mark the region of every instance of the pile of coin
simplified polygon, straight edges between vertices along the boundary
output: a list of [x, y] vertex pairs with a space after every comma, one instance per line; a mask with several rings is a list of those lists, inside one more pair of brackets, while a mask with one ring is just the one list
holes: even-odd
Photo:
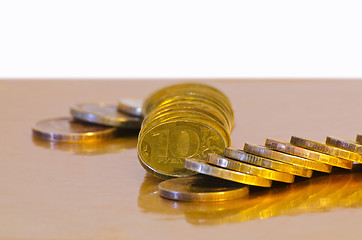
[[230, 101], [222, 92], [208, 85], [191, 83], [174, 85], [158, 90], [145, 99], [142, 109], [144, 117], [138, 139], [138, 145], [137, 147], [139, 160], [142, 166], [149, 172], [155, 176], [164, 179], [175, 177], [187, 177], [195, 174], [195, 172], [184, 168], [184, 159], [192, 157], [200, 159], [205, 159], [208, 153], [222, 153], [226, 147], [230, 146], [230, 135], [234, 122], [234, 115]]
[[[318, 171], [324, 173], [330, 173], [333, 167], [348, 169], [352, 169], [354, 163], [362, 163], [362, 135], [358, 135], [355, 141], [333, 137], [327, 137], [325, 143], [322, 143], [298, 137], [292, 136], [289, 143], [279, 141], [271, 139], [266, 139], [265, 146], [261, 146], [245, 143], [243, 150], [237, 149], [226, 148], [223, 154], [208, 154], [206, 159], [187, 158], [185, 161], [185, 168], [202, 174], [239, 183], [239, 189], [245, 189], [249, 185], [261, 187], [271, 187], [273, 181], [278, 181], [286, 183], [293, 183], [295, 176], [307, 178], [311, 178], [313, 171]], [[197, 196], [207, 190], [196, 182], [185, 189], [179, 191], [184, 194], [176, 194], [175, 190], [178, 183], [182, 179], [175, 179], [169, 184], [164, 182], [159, 185], [159, 194], [164, 197], [169, 199], [187, 201], [220, 201], [217, 197], [218, 191], [209, 194], [215, 194], [214, 198], [201, 199]], [[219, 194], [223, 196], [223, 200], [227, 199], [228, 195], [220, 191]], [[234, 185], [230, 191], [237, 191]], [[187, 181], [192, 182], [192, 178]]]
[[141, 101], [136, 99], [120, 99], [117, 105], [98, 103], [75, 104], [70, 107], [70, 110], [72, 117], [62, 117], [43, 120], [36, 123], [32, 126], [33, 135], [39, 138], [47, 140], [59, 142], [82, 143], [97, 142], [112, 138], [116, 136], [119, 129], [131, 129], [135, 130], [139, 129], [142, 121]]

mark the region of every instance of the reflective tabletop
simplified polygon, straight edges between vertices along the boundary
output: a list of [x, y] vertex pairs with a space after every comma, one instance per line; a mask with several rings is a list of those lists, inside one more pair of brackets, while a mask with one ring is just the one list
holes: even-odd
[[[137, 131], [122, 131], [119, 138], [95, 144], [90, 143], [80, 144], [49, 142], [32, 136], [31, 127], [35, 122], [49, 118], [70, 116], [70, 106], [75, 103], [85, 103], [100, 102], [116, 104], [122, 98], [144, 98], [153, 91], [179, 81], [148, 80], [0, 80], [1, 123], [0, 150], [0, 239], [179, 239], [360, 239], [360, 226], [362, 219], [362, 165], [356, 164], [352, 170], [333, 169], [331, 174], [315, 173], [311, 179], [297, 178], [294, 184], [273, 183], [271, 189], [251, 188], [249, 197], [230, 201], [207, 203], [180, 202], [163, 199], [158, 194], [157, 185], [160, 181], [146, 172], [138, 162], [136, 149], [137, 141]], [[233, 148], [242, 148], [245, 142], [263, 145], [266, 138], [288, 141], [292, 135], [322, 141], [329, 135], [355, 140], [357, 134], [362, 134], [362, 81], [354, 80], [265, 80], [202, 80], [221, 90], [231, 99], [235, 113], [235, 126], [231, 136]]]

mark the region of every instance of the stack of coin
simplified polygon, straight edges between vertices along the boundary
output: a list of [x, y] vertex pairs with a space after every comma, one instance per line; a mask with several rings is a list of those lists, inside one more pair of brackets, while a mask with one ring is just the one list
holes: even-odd
[[144, 117], [138, 139], [138, 154], [141, 165], [148, 171], [155, 176], [164, 179], [175, 177], [183, 177], [194, 175], [194, 171], [189, 170], [184, 167], [184, 159], [192, 157], [200, 159], [205, 159], [208, 153], [222, 153], [226, 147], [230, 146], [230, 133], [232, 129], [234, 121], [234, 114], [229, 100], [222, 92], [208, 85], [191, 83], [187, 84], [180, 84], [171, 86], [158, 90], [145, 99], [142, 109]]
[[98, 103], [75, 104], [70, 108], [72, 117], [62, 117], [43, 120], [35, 123], [32, 129], [33, 131], [33, 135], [39, 138], [51, 141], [59, 142], [82, 143], [97, 142], [115, 137], [118, 129], [126, 130], [130, 129], [139, 130], [142, 120], [142, 114], [140, 101], [132, 99], [120, 99], [117, 105]]

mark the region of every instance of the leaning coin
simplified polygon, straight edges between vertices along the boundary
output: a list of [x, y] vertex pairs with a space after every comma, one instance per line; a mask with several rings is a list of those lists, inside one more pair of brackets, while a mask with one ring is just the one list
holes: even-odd
[[116, 134], [116, 128], [103, 126], [75, 120], [69, 117], [60, 117], [62, 118], [49, 119], [37, 122], [32, 128], [33, 132], [33, 135], [46, 140], [64, 142], [83, 142], [98, 141], [111, 138]]
[[210, 177], [203, 175], [205, 176], [197, 176], [180, 178], [176, 178], [168, 180], [162, 182], [158, 185], [159, 193], [162, 197], [169, 199], [183, 201], [199, 201], [203, 202], [210, 201], [221, 201], [238, 199], [248, 195], [249, 191], [248, 186], [242, 184], [224, 180], [218, 178]]
[[227, 180], [241, 183], [249, 185], [264, 187], [271, 187], [272, 181], [267, 179], [252, 175], [242, 173], [213, 166], [201, 160], [189, 158], [185, 159], [184, 167], [190, 170], [203, 174], [220, 178]]
[[357, 142], [361, 144], [362, 144], [362, 135], [359, 134], [358, 136], [357, 134], [356, 141]]
[[362, 145], [358, 143], [351, 140], [341, 138], [333, 137], [328, 136], [326, 139], [326, 144], [330, 146], [343, 149], [349, 151], [354, 152], [360, 154], [362, 154]]
[[340, 158], [341, 158], [352, 161], [357, 161], [357, 162], [361, 161], [361, 158], [359, 154], [355, 153], [345, 150], [326, 145], [326, 144], [315, 141], [310, 140], [292, 136], [290, 142], [292, 144], [296, 146], [323, 153], [326, 154]]
[[313, 171], [305, 168], [290, 164], [281, 162], [266, 158], [261, 157], [251, 154], [245, 152], [241, 150], [237, 149], [226, 148], [224, 154], [226, 157], [234, 159], [243, 162], [248, 163], [259, 166], [278, 171], [298, 176], [310, 178], [312, 175]]
[[310, 150], [292, 145], [293, 144], [277, 141], [278, 140], [267, 139], [265, 143], [265, 146], [278, 151], [293, 155], [300, 157], [309, 159], [313, 160], [334, 166], [347, 169], [351, 169], [353, 166], [353, 162], [351, 161], [339, 158], [325, 154]]
[[93, 104], [76, 104], [71, 107], [71, 114], [76, 118], [88, 122], [109, 126], [119, 127], [126, 128], [140, 128], [141, 122], [141, 118], [133, 117], [129, 115], [123, 114], [119, 112], [117, 106], [100, 103]]
[[279, 152], [263, 146], [259, 146], [251, 144], [246, 143], [244, 146], [244, 151], [253, 154], [263, 157], [270, 158], [279, 161], [307, 168], [308, 169], [324, 172], [329, 173], [331, 172], [332, 166], [319, 162], [302, 158]]
[[253, 175], [272, 180], [289, 183], [293, 183], [294, 181], [294, 175], [273, 170], [261, 167], [256, 166], [227, 158], [217, 154], [209, 153], [207, 159], [206, 157], [206, 162], [221, 167], [231, 170], [237, 171], [242, 173], [249, 174]]
[[143, 101], [140, 99], [119, 99], [118, 104], [118, 110], [123, 113], [124, 113], [137, 117], [142, 118], [142, 107]]

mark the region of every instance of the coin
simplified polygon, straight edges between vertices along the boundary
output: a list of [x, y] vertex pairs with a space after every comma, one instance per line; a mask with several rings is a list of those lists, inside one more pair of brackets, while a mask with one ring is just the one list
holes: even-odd
[[210, 177], [206, 176], [192, 176], [194, 177], [176, 178], [172, 179], [161, 182], [158, 186], [159, 194], [163, 197], [168, 199], [184, 201], [199, 201], [203, 202], [210, 201], [219, 201], [232, 200], [244, 197], [248, 195], [249, 191], [248, 186], [241, 184], [217, 178]]
[[362, 154], [362, 145], [356, 142], [346, 139], [341, 138], [333, 137], [328, 136], [326, 139], [326, 144], [330, 146], [340, 148], [349, 151], [354, 152], [360, 154]]
[[199, 173], [224, 179], [227, 180], [241, 183], [249, 185], [264, 187], [271, 187], [272, 181], [267, 179], [252, 175], [226, 169], [211, 165], [202, 160], [190, 158], [185, 158], [185, 168], [186, 168]]
[[333, 147], [319, 142], [292, 136], [290, 142], [292, 144], [296, 146], [323, 153], [326, 154], [340, 158], [341, 158], [352, 161], [360, 161], [360, 155], [349, 151]]
[[[206, 116], [202, 114], [195, 113], [189, 112], [191, 113], [183, 113], [177, 112], [179, 113], [168, 113], [158, 116], [154, 118], [143, 126], [139, 134], [139, 138], [149, 129], [162, 123], [166, 123], [172, 121], [181, 121], [179, 122], [186, 121], [195, 121], [207, 126], [213, 130], [218, 132], [222, 137], [226, 143], [227, 146], [229, 146], [231, 142], [230, 135], [226, 128], [222, 125]], [[207, 141], [211, 141], [213, 139], [211, 139]]]
[[144, 122], [147, 122], [149, 118], [153, 119], [152, 118], [157, 115], [169, 111], [176, 111], [174, 110], [183, 111], [187, 111], [192, 110], [201, 111], [206, 114], [213, 117], [214, 118], [222, 124], [227, 127], [227, 128], [230, 132], [232, 128], [225, 112], [222, 112], [222, 109], [218, 108], [218, 106], [214, 105], [211, 104], [213, 103], [208, 103], [197, 101], [182, 100], [178, 100], [172, 99], [172, 101], [168, 102], [168, 103], [158, 107], [152, 111], [149, 112], [146, 119], [144, 119]]
[[353, 165], [353, 162], [351, 161], [335, 157], [325, 154], [317, 152], [303, 148], [292, 145], [293, 144], [277, 141], [278, 140], [267, 139], [265, 143], [265, 146], [278, 151], [297, 156], [325, 163], [330, 165], [347, 169], [351, 169]]
[[305, 168], [290, 164], [284, 163], [270, 159], [261, 157], [251, 154], [245, 152], [241, 150], [226, 148], [224, 154], [226, 157], [234, 159], [243, 162], [252, 164], [258, 166], [282, 172], [292, 174], [298, 176], [310, 178], [312, 174], [313, 171]]
[[206, 157], [206, 162], [217, 166], [236, 171], [257, 176], [271, 180], [279, 181], [289, 183], [293, 183], [294, 181], [294, 175], [273, 170], [261, 167], [256, 166], [227, 158], [217, 154], [209, 153], [207, 159]]
[[33, 135], [46, 140], [64, 142], [81, 142], [100, 141], [106, 139], [112, 138], [116, 132], [116, 128], [103, 126], [79, 121], [69, 117], [62, 117], [58, 118], [43, 120], [38, 122], [32, 127]]
[[124, 113], [137, 117], [142, 118], [142, 107], [143, 101], [140, 99], [119, 99], [118, 104], [118, 110], [123, 113]]
[[184, 168], [184, 159], [189, 157], [206, 158], [208, 152], [222, 153], [229, 142], [225, 142], [224, 137], [209, 124], [205, 124], [204, 122], [183, 118], [185, 119], [171, 120], [157, 124], [140, 134], [137, 147], [140, 161], [141, 161], [154, 171], [167, 176], [174, 177], [181, 177], [193, 175], [195, 173]]
[[219, 102], [214, 99], [201, 95], [197, 95], [184, 93], [179, 95], [174, 96], [159, 101], [154, 105], [148, 109], [145, 115], [145, 116], [153, 110], [161, 107], [175, 101], [186, 101], [200, 103], [206, 104], [211, 106], [219, 110], [225, 117], [229, 122], [228, 126], [233, 126], [234, 121], [234, 117], [231, 113], [232, 110], [228, 109], [227, 107], [223, 105]]
[[362, 135], [357, 135], [356, 139], [356, 143], [357, 142], [361, 144], [362, 144]]
[[314, 161], [299, 157], [279, 152], [263, 146], [259, 146], [251, 144], [246, 143], [244, 146], [244, 151], [250, 153], [260, 156], [273, 159], [279, 161], [303, 167], [309, 169], [324, 172], [329, 173], [331, 172], [332, 166], [319, 162]]
[[217, 89], [208, 85], [196, 83], [184, 83], [182, 84], [177, 84], [165, 87], [156, 91], [148, 96], [145, 100], [143, 106], [144, 115], [146, 115], [150, 107], [154, 106], [156, 102], [162, 99], [169, 97], [173, 95], [180, 95], [178, 94], [192, 91], [190, 92], [195, 92], [203, 94], [203, 95], [215, 97], [225, 104], [226, 105], [231, 109], [232, 109], [230, 101], [226, 95]]
[[76, 104], [71, 107], [71, 114], [76, 118], [84, 121], [102, 125], [118, 127], [127, 128], [140, 128], [141, 122], [142, 121], [140, 118], [131, 116], [126, 114], [119, 113], [117, 106], [100, 103], [87, 103], [85, 104]]

